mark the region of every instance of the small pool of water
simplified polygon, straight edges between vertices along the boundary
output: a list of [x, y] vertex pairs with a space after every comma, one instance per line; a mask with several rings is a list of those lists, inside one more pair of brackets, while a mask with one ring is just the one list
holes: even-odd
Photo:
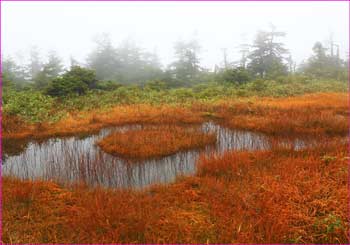
[[[196, 169], [196, 161], [201, 153], [211, 153], [213, 152], [222, 153], [229, 150], [259, 150], [271, 148], [268, 137], [253, 132], [227, 129], [211, 122], [203, 123], [201, 127], [204, 132], [212, 132], [216, 133], [217, 139], [215, 146], [209, 146], [201, 150], [192, 150], [183, 152], [179, 152], [173, 155], [158, 159], [138, 161], [132, 161], [113, 156], [102, 151], [95, 143], [113, 131], [122, 131], [139, 129], [142, 125], [134, 125], [102, 129], [98, 134], [89, 136], [82, 138], [77, 137], [57, 138], [50, 139], [43, 142], [29, 142], [27, 146], [15, 155], [4, 152], [5, 156], [2, 166], [2, 172], [3, 176], [14, 176], [24, 179], [35, 179], [52, 180], [63, 184], [67, 184], [77, 182], [82, 182], [90, 186], [100, 186], [124, 188], [141, 188], [152, 184], [161, 183], [166, 183], [174, 181], [177, 176], [194, 174]], [[303, 147], [303, 142], [299, 141], [293, 143], [298, 147]]]

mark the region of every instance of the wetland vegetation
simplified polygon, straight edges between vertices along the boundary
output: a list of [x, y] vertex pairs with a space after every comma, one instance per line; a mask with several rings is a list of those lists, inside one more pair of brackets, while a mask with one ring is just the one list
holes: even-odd
[[302, 64], [296, 66], [283, 42], [285, 34], [272, 26], [267, 30], [257, 32], [251, 44], [242, 46], [242, 57], [236, 62], [225, 60], [213, 70], [203, 68], [198, 57], [201, 43], [195, 39], [174, 44], [175, 61], [163, 68], [155, 54], [146, 52], [128, 41], [116, 45], [105, 35], [83, 64], [72, 59], [66, 69], [57, 54], [51, 53], [44, 62], [37, 51], [32, 50], [30, 65], [24, 66], [9, 58], [3, 59], [2, 135], [2, 241], [8, 243], [263, 243], [348, 243], [350, 227], [348, 216], [349, 124], [348, 61], [336, 53], [325, 44], [317, 41], [310, 49], [312, 55]]

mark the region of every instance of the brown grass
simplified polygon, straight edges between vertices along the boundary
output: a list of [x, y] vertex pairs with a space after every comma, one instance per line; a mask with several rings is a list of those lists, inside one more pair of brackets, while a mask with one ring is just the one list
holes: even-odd
[[210, 134], [203, 133], [199, 128], [187, 128], [176, 126], [158, 126], [160, 127], [155, 127], [138, 130], [134, 130], [123, 132], [115, 132], [109, 135], [97, 142], [97, 145], [101, 147], [105, 152], [123, 157], [135, 159], [145, 159], [165, 156], [173, 154], [177, 152], [192, 149], [204, 148], [207, 145], [216, 143], [216, 135], [212, 133]]

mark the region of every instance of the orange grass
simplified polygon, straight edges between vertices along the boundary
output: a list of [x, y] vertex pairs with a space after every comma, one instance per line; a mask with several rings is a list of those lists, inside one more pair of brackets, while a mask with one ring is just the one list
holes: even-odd
[[[121, 107], [108, 113], [90, 113], [73, 116], [45, 129], [42, 134], [63, 134], [99, 128], [103, 125], [130, 123], [177, 124], [202, 122], [202, 112], [208, 112], [221, 119], [221, 123], [236, 127], [246, 128], [276, 135], [298, 136], [302, 134], [309, 139], [318, 134], [320, 142], [327, 138], [327, 144], [322, 143], [310, 149], [295, 151], [276, 144], [272, 150], [249, 152], [228, 152], [220, 156], [201, 156], [198, 162], [198, 167], [196, 176], [178, 178], [174, 184], [154, 186], [142, 191], [93, 188], [78, 186], [69, 189], [51, 182], [37, 181], [23, 181], [7, 177], [3, 178], [2, 240], [6, 243], [340, 243], [349, 244], [348, 193], [348, 179], [349, 143], [337, 136], [346, 134], [348, 125], [345, 118], [349, 113], [346, 94], [318, 94], [285, 99], [267, 99], [233, 102], [224, 102], [214, 105], [192, 107], [193, 113], [189, 110], [164, 107], [164, 111], [145, 106], [145, 111], [134, 109], [137, 107]], [[329, 135], [334, 136], [329, 143]], [[8, 132], [13, 133], [7, 125]]]
[[187, 128], [176, 126], [161, 126], [159, 127], [147, 128], [139, 130], [134, 130], [123, 132], [115, 132], [109, 135], [97, 142], [97, 145], [101, 147], [105, 152], [123, 157], [138, 159], [145, 159], [170, 155], [180, 151], [202, 148], [209, 144], [214, 144], [216, 141], [216, 136], [214, 133], [208, 134], [204, 133], [198, 128]]
[[295, 97], [281, 98], [253, 98], [240, 101], [228, 101], [220, 102], [215, 105], [207, 104], [195, 104], [190, 108], [177, 107], [165, 105], [159, 106], [143, 105], [117, 106], [106, 111], [73, 112], [57, 123], [45, 123], [29, 124], [16, 117], [4, 115], [2, 119], [3, 131], [2, 138], [7, 139], [42, 138], [61, 136], [67, 136], [77, 134], [87, 134], [97, 132], [103, 127], [133, 124], [199, 124], [209, 117], [213, 119], [221, 119], [221, 123], [228, 127], [252, 130], [274, 135], [325, 135], [346, 135], [348, 131], [348, 118], [350, 114], [347, 93], [320, 93]]
[[200, 114], [185, 108], [164, 105], [160, 106], [141, 105], [121, 106], [117, 106], [106, 111], [72, 112], [63, 119], [56, 123], [42, 123], [30, 124], [26, 123], [17, 117], [9, 116], [4, 116], [2, 120], [3, 126], [3, 138], [5, 139], [44, 138], [58, 136], [66, 136], [85, 133], [94, 133], [104, 127], [111, 126], [117, 126], [131, 124], [198, 124], [204, 121]]
[[275, 135], [295, 136], [306, 135], [328, 135], [332, 136], [337, 135], [347, 135], [348, 131], [348, 118], [350, 114], [348, 95], [343, 93], [326, 93], [322, 94], [313, 94], [290, 98], [276, 99], [258, 99], [246, 102], [228, 102], [222, 103], [216, 107], [217, 113], [223, 120], [223, 124], [232, 128], [238, 128], [257, 131], [268, 134]]
[[[214, 197], [222, 200], [222, 204], [215, 201], [211, 210], [219, 222], [218, 236], [227, 237], [231, 234], [235, 240], [223, 240], [227, 242], [285, 243], [349, 243], [349, 226], [348, 213], [347, 164], [348, 158], [346, 153], [347, 147], [338, 145], [339, 149], [334, 149], [326, 154], [318, 151], [294, 153], [290, 151], [251, 153], [228, 153], [221, 157], [209, 158], [203, 158], [199, 167], [199, 176], [211, 176], [226, 183], [224, 196], [218, 195]], [[232, 208], [228, 208], [231, 204]]]
[[201, 157], [197, 176], [179, 178], [177, 182], [168, 186], [155, 186], [143, 191], [133, 191], [78, 187], [69, 190], [50, 182], [35, 182], [4, 178], [3, 183], [3, 242], [25, 243], [175, 243], [348, 243], [349, 222], [347, 218], [348, 197], [347, 190], [347, 163], [348, 159], [347, 150], [348, 144], [337, 143], [333, 146], [326, 148], [321, 147], [306, 151], [279, 150], [258, 152], [229, 152], [222, 156]]

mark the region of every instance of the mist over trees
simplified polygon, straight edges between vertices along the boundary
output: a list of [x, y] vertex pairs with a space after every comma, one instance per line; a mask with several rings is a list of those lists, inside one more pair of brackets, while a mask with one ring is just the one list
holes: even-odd
[[191, 80], [195, 79], [198, 74], [201, 70], [199, 57], [198, 57], [200, 50], [200, 46], [197, 40], [192, 40], [187, 42], [183, 41], [179, 41], [175, 43], [174, 49], [175, 53], [176, 61], [170, 64], [169, 68], [176, 79], [183, 80]]
[[3, 87], [9, 87], [9, 86], [13, 87], [17, 89], [21, 89], [23, 85], [24, 85], [26, 81], [24, 68], [16, 64], [14, 60], [12, 58], [8, 58], [3, 60], [2, 65], [2, 77]]
[[277, 42], [277, 38], [281, 37], [285, 37], [286, 33], [277, 31], [272, 27], [270, 31], [260, 31], [257, 35], [252, 46], [252, 50], [248, 57], [248, 68], [254, 76], [258, 76], [261, 78], [273, 78], [287, 74], [287, 67], [285, 63], [285, 59], [284, 55], [288, 53], [287, 49], [284, 48], [284, 44], [281, 42]]
[[339, 47], [333, 41], [329, 48], [317, 40], [312, 48], [313, 55], [297, 67], [284, 43], [287, 33], [277, 30], [272, 24], [270, 30], [262, 30], [257, 33], [251, 44], [247, 43], [239, 44], [241, 58], [230, 62], [227, 57], [227, 50], [224, 48], [224, 65], [212, 71], [203, 68], [200, 63], [201, 47], [199, 41], [194, 38], [190, 40], [182, 40], [175, 42], [173, 50], [174, 58], [172, 62], [166, 66], [162, 65], [156, 52], [147, 51], [137, 45], [133, 39], [126, 39], [118, 44], [113, 43], [107, 34], [102, 35], [95, 39], [95, 48], [88, 53], [84, 64], [80, 64], [71, 56], [71, 67], [67, 69], [58, 54], [51, 50], [43, 60], [38, 48], [34, 47], [30, 51], [28, 64], [19, 65], [10, 57], [3, 59], [3, 87], [18, 90], [28, 89], [41, 91], [51, 96], [66, 96], [71, 94], [82, 95], [91, 90], [114, 90], [126, 85], [134, 85], [152, 89], [158, 89], [195, 86], [213, 82], [240, 85], [261, 79], [280, 81], [289, 76], [296, 75], [303, 75], [311, 78], [343, 80], [347, 80], [348, 62], [341, 59], [339, 55]]
[[32, 80], [33, 82], [36, 76], [41, 70], [43, 66], [42, 60], [41, 60], [38, 47], [35, 47], [35, 46], [31, 48], [30, 53], [30, 62], [27, 66], [27, 73], [28, 79]]
[[125, 40], [117, 47], [113, 46], [110, 39], [107, 35], [104, 35], [102, 39], [96, 40], [96, 49], [91, 52], [87, 60], [88, 67], [96, 72], [97, 79], [106, 81], [109, 80], [118, 82], [122, 84], [135, 83], [143, 83], [147, 81], [155, 79], [162, 74], [161, 66], [157, 54], [144, 51], [140, 48], [131, 40]]
[[48, 56], [48, 61], [42, 65], [42, 67], [39, 72], [38, 71], [33, 79], [35, 88], [39, 90], [45, 89], [50, 83], [53, 79], [57, 78], [63, 71], [63, 66], [62, 61], [58, 55], [53, 51], [51, 51]]
[[313, 55], [308, 59], [307, 63], [301, 66], [301, 71], [305, 73], [305, 74], [309, 74], [316, 78], [329, 78], [342, 79], [346, 79], [347, 75], [348, 60], [347, 62], [339, 58], [339, 46], [335, 55], [332, 50], [328, 55], [327, 52], [328, 48], [325, 48], [321, 42], [316, 42], [313, 47]]

